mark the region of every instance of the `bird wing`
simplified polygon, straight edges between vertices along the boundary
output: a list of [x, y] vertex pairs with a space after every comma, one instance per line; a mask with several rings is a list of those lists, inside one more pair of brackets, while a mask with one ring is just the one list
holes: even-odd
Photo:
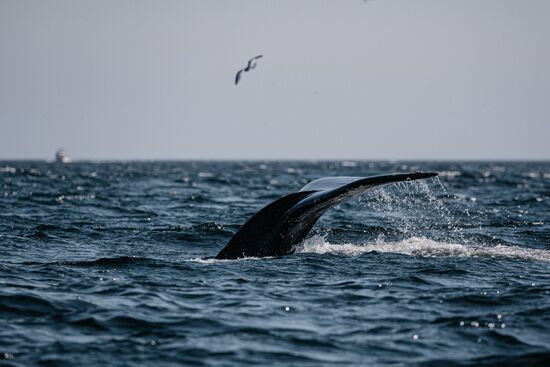
[[242, 69], [238, 71], [235, 78], [235, 85], [237, 85], [241, 77], [241, 75], [244, 69]]
[[263, 57], [263, 55], [259, 55], [257, 56], [256, 56], [252, 58], [248, 61], [247, 69], [253, 68], [251, 69], [255, 68], [256, 65], [252, 63], [256, 60]]

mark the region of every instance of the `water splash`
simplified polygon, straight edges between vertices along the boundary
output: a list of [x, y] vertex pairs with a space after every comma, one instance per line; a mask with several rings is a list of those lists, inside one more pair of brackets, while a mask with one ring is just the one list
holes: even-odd
[[296, 253], [337, 254], [348, 256], [356, 256], [371, 252], [403, 254], [412, 256], [431, 257], [498, 257], [540, 261], [550, 261], [550, 251], [546, 250], [527, 248], [516, 246], [501, 245], [491, 246], [439, 242], [423, 237], [412, 237], [396, 242], [386, 242], [380, 239], [372, 243], [360, 244], [332, 244], [327, 241], [325, 237], [317, 235], [306, 240], [297, 248]]
[[[437, 242], [477, 246], [505, 246], [505, 240], [500, 239], [496, 236], [485, 237], [489, 225], [502, 226], [497, 220], [489, 218], [489, 212], [482, 208], [487, 204], [476, 200], [473, 196], [450, 193], [438, 176], [430, 180], [426, 180], [400, 183], [369, 192], [360, 199], [365, 217], [373, 215], [377, 216], [379, 221], [383, 221], [385, 227], [395, 230], [392, 234], [399, 233], [399, 235], [386, 239], [386, 242], [394, 242], [414, 237], [431, 239]], [[508, 237], [507, 246], [513, 246]], [[495, 214], [501, 209], [493, 209]], [[530, 259], [530, 254], [525, 256]]]
[[470, 241], [465, 233], [465, 228], [470, 228], [474, 226], [474, 215], [470, 216], [470, 212], [475, 213], [475, 208], [466, 207], [464, 203], [451, 200], [455, 197], [449, 194], [439, 179], [435, 177], [430, 181], [423, 181], [405, 182], [387, 186], [367, 193], [358, 199], [362, 206], [365, 218], [374, 216], [383, 221], [386, 227], [398, 230], [402, 234], [402, 238], [419, 237], [431, 237], [450, 243], [466, 243]]

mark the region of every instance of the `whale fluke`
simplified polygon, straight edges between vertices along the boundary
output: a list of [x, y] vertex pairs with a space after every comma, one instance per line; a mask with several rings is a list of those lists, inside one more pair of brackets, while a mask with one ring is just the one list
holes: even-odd
[[437, 173], [412, 172], [368, 177], [327, 177], [310, 182], [299, 191], [282, 197], [266, 206], [248, 220], [231, 239], [227, 245], [217, 254], [216, 259], [235, 259], [247, 257], [276, 257], [293, 253], [296, 246], [305, 239], [319, 218], [331, 207], [360, 194], [372, 188], [398, 182], [422, 179], [437, 176]]

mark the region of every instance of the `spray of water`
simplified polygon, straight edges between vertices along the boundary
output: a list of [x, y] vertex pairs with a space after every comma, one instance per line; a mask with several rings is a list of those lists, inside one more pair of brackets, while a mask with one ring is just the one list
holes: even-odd
[[388, 240], [381, 234], [376, 240], [363, 243], [347, 243], [331, 244], [327, 239], [327, 234], [313, 236], [302, 243], [296, 251], [300, 253], [333, 253], [354, 256], [371, 252], [397, 253], [423, 257], [446, 256], [469, 256], [508, 257], [532, 260], [550, 261], [550, 251], [503, 245], [486, 245], [469, 239], [465, 229], [476, 227], [475, 220], [475, 202], [461, 201], [449, 194], [437, 176], [430, 182], [421, 181], [405, 182], [372, 191], [360, 197], [359, 201], [362, 208], [361, 214], [365, 219], [374, 217], [386, 227], [398, 230], [401, 238]]
[[[404, 238], [417, 237], [428, 237], [455, 243], [466, 243], [467, 239], [463, 232], [464, 218], [468, 218], [468, 209], [462, 208], [458, 202], [452, 208], [443, 200], [451, 197], [447, 192], [438, 178], [434, 178], [431, 184], [425, 181], [404, 182], [389, 186], [370, 192], [360, 198], [360, 202], [365, 216], [374, 215], [378, 217], [384, 226], [399, 230]], [[457, 218], [457, 212], [461, 218]]]

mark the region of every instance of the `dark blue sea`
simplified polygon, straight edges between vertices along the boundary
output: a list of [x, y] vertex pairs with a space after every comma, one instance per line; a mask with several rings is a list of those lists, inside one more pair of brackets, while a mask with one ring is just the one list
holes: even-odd
[[[0, 161], [0, 366], [236, 366], [255, 365], [290, 366], [550, 366], [550, 162], [374, 162], [364, 161], [312, 162], [278, 161], [212, 162], [81, 162], [63, 164], [35, 161]], [[278, 197], [298, 190], [309, 181], [326, 176], [365, 176], [418, 170], [439, 172], [437, 178], [391, 185], [366, 193], [326, 212], [310, 235], [292, 255], [279, 258], [216, 260], [212, 259], [251, 215]]]

